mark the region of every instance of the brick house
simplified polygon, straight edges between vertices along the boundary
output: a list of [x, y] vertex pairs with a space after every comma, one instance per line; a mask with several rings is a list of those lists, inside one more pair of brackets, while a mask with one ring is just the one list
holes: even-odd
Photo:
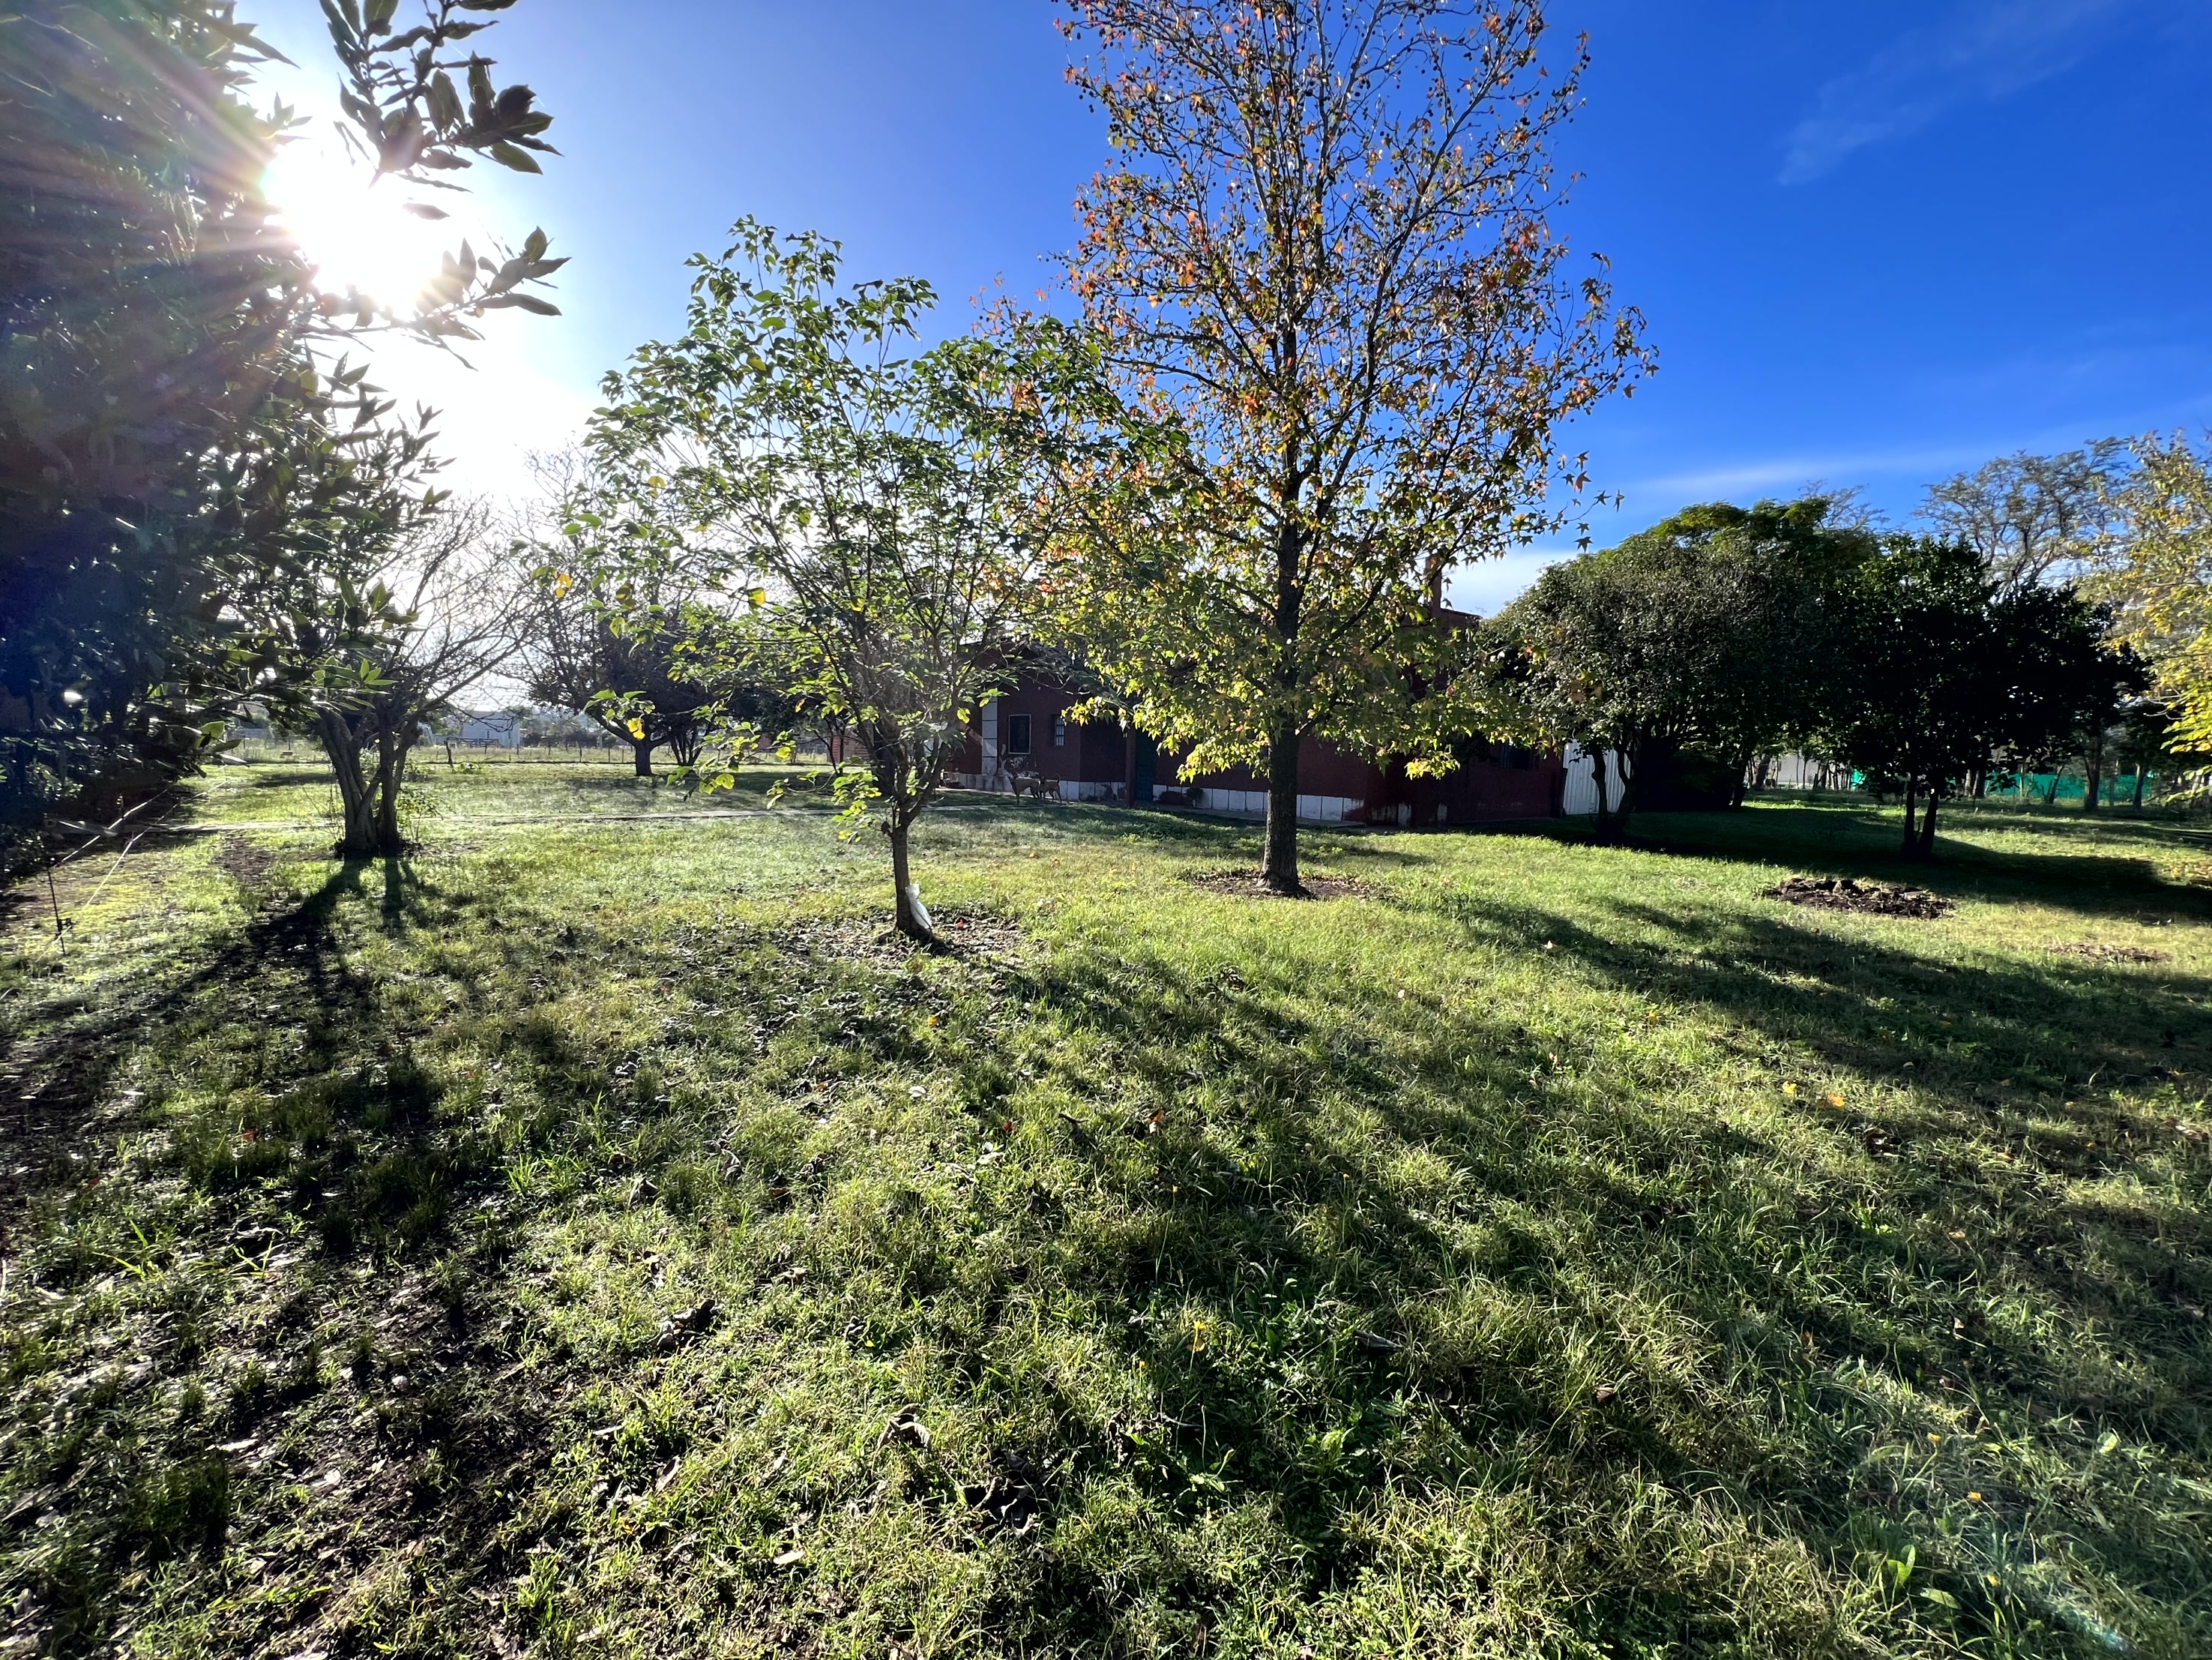
[[[1149, 738], [1109, 725], [1080, 726], [1067, 712], [1087, 696], [1052, 665], [1041, 661], [1024, 670], [1012, 690], [981, 710], [956, 781], [967, 787], [1117, 804], [1156, 802], [1256, 818], [1266, 815], [1267, 784], [1243, 768], [1178, 780], [1173, 757], [1160, 755]], [[1560, 810], [1565, 771], [1561, 758], [1471, 739], [1463, 745], [1460, 766], [1442, 778], [1411, 778], [1401, 765], [1379, 765], [1349, 756], [1324, 742], [1308, 739], [1301, 750], [1299, 818], [1307, 822], [1413, 825], [1467, 824], [1557, 816]]]

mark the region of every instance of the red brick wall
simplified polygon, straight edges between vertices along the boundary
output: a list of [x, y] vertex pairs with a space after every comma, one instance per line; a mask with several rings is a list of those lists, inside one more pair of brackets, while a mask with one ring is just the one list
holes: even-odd
[[[1552, 816], [1556, 811], [1564, 764], [1558, 756], [1527, 756], [1517, 765], [1510, 751], [1492, 751], [1492, 759], [1471, 757], [1452, 773], [1438, 779], [1408, 779], [1401, 768], [1381, 768], [1310, 739], [1301, 748], [1299, 787], [1301, 794], [1352, 798], [1366, 804], [1371, 822], [1395, 822], [1404, 807], [1413, 824], [1469, 824]], [[1129, 736], [1115, 725], [1080, 727], [1070, 721], [1065, 745], [1054, 744], [1054, 722], [1079, 700], [1074, 691], [1042, 671], [1028, 672], [999, 704], [998, 731], [1003, 756], [1012, 714], [1029, 715], [1032, 739], [1026, 768], [1042, 778], [1103, 784], [1128, 782]], [[1204, 775], [1190, 782], [1216, 789], [1264, 792], [1267, 784], [1244, 767]], [[1156, 769], [1156, 789], [1182, 786], [1171, 757], [1163, 755]], [[980, 738], [970, 742], [964, 770], [981, 771]]]

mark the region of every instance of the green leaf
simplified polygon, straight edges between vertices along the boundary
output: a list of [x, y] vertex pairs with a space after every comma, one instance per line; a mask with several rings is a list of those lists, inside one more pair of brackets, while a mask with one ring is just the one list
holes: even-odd
[[488, 152], [492, 159], [515, 171], [533, 173], [542, 173], [543, 169], [533, 157], [526, 150], [513, 143], [502, 140], [492, 145]]
[[434, 125], [441, 130], [459, 125], [463, 122], [465, 112], [461, 98], [450, 76], [441, 70], [432, 78], [428, 91], [429, 110]]

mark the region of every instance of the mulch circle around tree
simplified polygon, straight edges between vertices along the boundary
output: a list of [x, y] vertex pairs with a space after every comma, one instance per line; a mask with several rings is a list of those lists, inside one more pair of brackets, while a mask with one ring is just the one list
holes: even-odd
[[1377, 891], [1373, 885], [1356, 879], [1310, 873], [1301, 878], [1305, 892], [1300, 896], [1285, 895], [1267, 883], [1257, 871], [1231, 868], [1188, 873], [1182, 879], [1209, 891], [1236, 897], [1262, 899], [1303, 898], [1316, 900], [1376, 897]]
[[1926, 919], [1940, 917], [1956, 909], [1951, 900], [1915, 887], [1862, 881], [1856, 879], [1792, 876], [1762, 896], [1791, 903], [1867, 915]]
[[2050, 953], [2077, 957], [2100, 962], [2140, 964], [2164, 963], [2172, 960], [2169, 953], [2144, 948], [2092, 943], [2053, 943], [2045, 948]]

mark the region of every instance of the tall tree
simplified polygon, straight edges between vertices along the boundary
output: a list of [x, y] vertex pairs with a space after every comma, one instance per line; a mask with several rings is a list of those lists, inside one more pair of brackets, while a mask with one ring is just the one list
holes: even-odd
[[900, 355], [935, 299], [927, 283], [909, 278], [843, 286], [838, 245], [811, 234], [784, 238], [758, 222], [741, 221], [721, 258], [697, 257], [687, 332], [675, 343], [647, 344], [606, 386], [608, 406], [593, 427], [593, 454], [627, 508], [602, 544], [620, 561], [613, 580], [678, 566], [761, 606], [749, 651], [765, 641], [800, 701], [850, 727], [865, 765], [840, 781], [850, 814], [872, 814], [890, 845], [897, 927], [919, 941], [934, 937], [911, 863], [911, 833], [965, 752], [973, 714], [1005, 687], [1009, 652], [1027, 635], [1038, 561], [1028, 520], [1040, 483], [1025, 423], [1010, 414], [1048, 365], [992, 339], [958, 339], [912, 356]]
[[1942, 535], [1972, 547], [2001, 594], [2077, 574], [2092, 557], [2112, 516], [2111, 493], [2126, 469], [2127, 447], [2118, 439], [2106, 439], [2064, 453], [2041, 457], [2024, 452], [1993, 459], [1971, 473], [1962, 473], [1928, 489], [1919, 514]]
[[1279, 891], [1298, 891], [1298, 751], [1310, 737], [1369, 754], [1405, 752], [1418, 772], [1451, 765], [1449, 728], [1420, 707], [1444, 678], [1450, 644], [1438, 612], [1449, 569], [1564, 522], [1548, 492], [1587, 487], [1582, 460], [1559, 453], [1554, 429], [1632, 380], [1649, 363], [1636, 313], [1615, 310], [1598, 265], [1577, 277], [1549, 219], [1562, 198], [1550, 147], [1579, 99], [1580, 51], [1547, 64], [1541, 3], [1510, 0], [1477, 14], [1442, 0], [1066, 0], [1066, 31], [1089, 51], [1070, 77], [1106, 120], [1115, 159], [1079, 197], [1083, 230], [1066, 272], [1131, 410], [1156, 438], [1133, 473], [1079, 472], [1057, 589], [1065, 623], [1143, 727], [1183, 756], [1186, 772], [1249, 763], [1269, 779], [1265, 877]]

